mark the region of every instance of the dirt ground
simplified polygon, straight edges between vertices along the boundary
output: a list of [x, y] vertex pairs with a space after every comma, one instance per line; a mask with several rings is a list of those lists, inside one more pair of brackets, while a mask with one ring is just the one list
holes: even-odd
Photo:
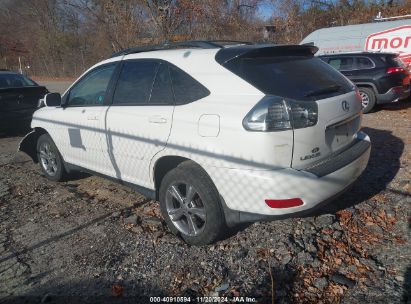
[[151, 297], [174, 296], [189, 296], [192, 303], [204, 301], [201, 296], [242, 297], [251, 297], [262, 303], [310, 303], [411, 303], [411, 247], [410, 243], [411, 163], [411, 101], [386, 106], [373, 113], [364, 116], [363, 129], [372, 139], [372, 152], [368, 167], [351, 190], [311, 216], [264, 223], [255, 223], [231, 233], [227, 238], [213, 245], [201, 247], [188, 246], [168, 231], [158, 211], [158, 204], [125, 187], [95, 176], [78, 176], [67, 182], [53, 183], [43, 177], [39, 169], [23, 154], [15, 153], [22, 134], [3, 134], [0, 140], [0, 303], [148, 303]]

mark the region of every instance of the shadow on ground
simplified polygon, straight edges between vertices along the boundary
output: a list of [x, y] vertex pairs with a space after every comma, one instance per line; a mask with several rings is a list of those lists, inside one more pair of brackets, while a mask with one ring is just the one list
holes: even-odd
[[92, 279], [80, 281], [70, 282], [46, 286], [47, 284], [37, 287], [23, 295], [19, 296], [11, 296], [0, 302], [6, 304], [35, 304], [39, 303], [60, 304], [87, 303], [150, 303], [150, 296], [161, 297], [166, 296], [166, 292], [159, 287], [140, 282], [121, 282], [120, 284], [109, 282], [103, 279]]
[[[411, 265], [409, 265], [405, 273], [404, 278], [403, 292], [402, 301], [404, 303], [411, 303]], [[408, 226], [408, 227], [411, 232], [411, 219], [409, 219]]]

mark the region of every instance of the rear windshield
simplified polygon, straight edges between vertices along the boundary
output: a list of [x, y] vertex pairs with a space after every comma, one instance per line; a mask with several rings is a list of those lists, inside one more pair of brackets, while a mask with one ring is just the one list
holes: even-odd
[[389, 56], [387, 59], [388, 64], [389, 64], [393, 67], [400, 67], [405, 68], [406, 66], [402, 60], [400, 58], [396, 57]]
[[19, 74], [0, 74], [0, 88], [13, 88], [22, 87], [33, 86], [37, 86], [37, 84], [33, 81], [23, 75]]
[[299, 100], [311, 100], [322, 99], [347, 93], [355, 89], [353, 86], [344, 76], [320, 59], [309, 56], [279, 56], [275, 57], [242, 58], [231, 60], [224, 66], [266, 94], [279, 96]]

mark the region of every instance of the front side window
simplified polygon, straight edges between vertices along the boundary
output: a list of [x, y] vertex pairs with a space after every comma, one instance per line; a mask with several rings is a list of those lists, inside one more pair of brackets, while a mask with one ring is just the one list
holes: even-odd
[[329, 64], [336, 69], [340, 71], [346, 71], [353, 70], [354, 68], [354, 61], [352, 57], [340, 57], [338, 58], [332, 58], [329, 60]]
[[153, 85], [155, 76], [159, 66], [159, 62], [149, 61], [124, 61], [122, 69], [116, 87], [113, 99], [113, 104], [122, 104], [126, 105], [135, 104], [148, 104]]
[[110, 80], [112, 76], [116, 66], [115, 64], [109, 64], [97, 68], [90, 72], [73, 87], [70, 91], [67, 102], [68, 106], [84, 106], [99, 105], [103, 105]]

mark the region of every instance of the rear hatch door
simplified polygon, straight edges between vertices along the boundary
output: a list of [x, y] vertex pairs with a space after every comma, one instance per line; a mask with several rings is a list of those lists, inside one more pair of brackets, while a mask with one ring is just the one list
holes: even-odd
[[298, 169], [303, 169], [348, 147], [353, 141], [360, 126], [361, 103], [355, 89], [355, 85], [339, 72], [320, 59], [313, 56], [316, 50], [314, 47], [304, 46], [272, 46], [249, 51], [246, 46], [244, 53], [233, 58], [234, 49], [218, 53], [216, 59], [227, 68], [247, 81], [267, 95], [281, 97], [290, 104], [296, 102], [300, 105], [298, 112], [299, 117], [316, 116], [315, 124], [297, 124], [293, 115], [293, 134], [294, 138], [292, 162], [291, 167]]
[[294, 130], [294, 147], [292, 167], [298, 169], [303, 169], [317, 162], [329, 157], [333, 154], [337, 154], [349, 146], [355, 139], [356, 133], [359, 131], [361, 123], [361, 105], [354, 91], [348, 93], [327, 98], [316, 101], [318, 106], [318, 121], [316, 125], [311, 127]]

